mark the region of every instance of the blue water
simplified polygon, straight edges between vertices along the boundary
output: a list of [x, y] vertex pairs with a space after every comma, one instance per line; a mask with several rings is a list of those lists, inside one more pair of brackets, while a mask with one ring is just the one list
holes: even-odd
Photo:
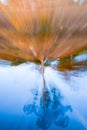
[[46, 86], [43, 90], [43, 85], [41, 71], [40, 72], [41, 67], [36, 65], [32, 63], [25, 63], [18, 66], [10, 66], [7, 62], [5, 66], [1, 65], [0, 68], [0, 130], [87, 130], [87, 70], [83, 71], [71, 71], [61, 72], [57, 70], [55, 70], [50, 67], [46, 67], [45, 70], [45, 76]]

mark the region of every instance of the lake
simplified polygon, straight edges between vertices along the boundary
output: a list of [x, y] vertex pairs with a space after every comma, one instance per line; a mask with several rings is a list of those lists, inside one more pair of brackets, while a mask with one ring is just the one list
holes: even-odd
[[[85, 68], [80, 66], [80, 69], [70, 70], [66, 70], [60, 71], [59, 69], [55, 69], [55, 63], [57, 62], [52, 62], [50, 66], [46, 66], [44, 74], [45, 82], [46, 85], [44, 89], [43, 84], [43, 83], [41, 71], [41, 66], [30, 62], [19, 64], [21, 65], [15, 66], [11, 66], [11, 62], [3, 60], [0, 60], [0, 130], [53, 130], [83, 130], [87, 130], [87, 69]], [[79, 56], [76, 57], [75, 60], [80, 61], [83, 55], [81, 57]]]

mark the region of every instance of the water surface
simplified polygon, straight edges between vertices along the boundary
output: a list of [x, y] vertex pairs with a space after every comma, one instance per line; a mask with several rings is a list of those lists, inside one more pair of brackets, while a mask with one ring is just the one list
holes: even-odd
[[24, 63], [20, 65], [16, 66], [10, 66], [11, 62], [2, 61], [1, 59], [0, 70], [0, 130], [53, 130], [82, 130], [86, 130], [87, 128], [87, 69], [83, 70], [70, 70], [60, 71], [51, 67], [45, 67], [45, 79], [46, 85], [44, 89], [43, 88], [43, 83], [41, 71], [41, 67], [40, 65], [36, 65], [33, 63]]

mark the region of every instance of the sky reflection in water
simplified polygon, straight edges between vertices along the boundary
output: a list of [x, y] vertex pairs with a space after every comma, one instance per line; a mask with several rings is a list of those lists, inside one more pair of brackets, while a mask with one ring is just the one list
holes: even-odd
[[67, 72], [68, 77], [62, 74], [64, 73], [57, 71], [53, 70], [52, 68], [48, 67], [45, 68], [45, 75], [46, 85], [45, 89], [43, 89], [43, 85], [41, 73], [39, 68], [41, 67], [30, 63], [27, 64], [22, 64], [18, 66], [14, 67], [8, 66], [10, 67], [1, 66], [0, 69], [0, 130], [32, 130], [63, 130], [61, 129], [68, 130], [86, 130], [87, 128], [87, 101], [86, 103], [87, 97], [87, 71], [83, 72], [73, 71], [75, 72]]
[[63, 128], [67, 127], [69, 122], [69, 118], [66, 114], [67, 111], [72, 111], [72, 110], [71, 106], [67, 105], [68, 106], [63, 106], [61, 103], [61, 99], [62, 97], [59, 90], [54, 87], [49, 91], [50, 90], [45, 90], [44, 89], [43, 94], [40, 98], [40, 104], [37, 104], [38, 97], [38, 93], [37, 89], [36, 92], [34, 94], [34, 100], [32, 104], [24, 105], [23, 109], [24, 111], [27, 115], [31, 115], [33, 112], [37, 117], [37, 119], [35, 125], [36, 123], [37, 128], [46, 129], [50, 129], [50, 126], [51, 128], [53, 124], [54, 124]]

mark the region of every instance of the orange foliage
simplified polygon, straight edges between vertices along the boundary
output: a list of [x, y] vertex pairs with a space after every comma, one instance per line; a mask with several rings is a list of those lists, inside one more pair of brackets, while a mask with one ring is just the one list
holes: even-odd
[[[46, 1], [40, 0], [8, 0], [8, 6], [0, 4], [0, 7], [2, 12], [0, 12], [0, 26], [2, 27], [0, 31], [0, 54], [6, 54], [15, 55], [15, 57], [21, 58], [27, 60], [37, 60], [41, 61], [47, 58], [48, 59], [53, 59], [60, 58], [65, 56], [72, 55], [78, 52], [78, 50], [84, 47], [87, 47], [87, 37], [86, 39], [87, 31], [87, 6], [86, 2], [85, 4], [81, 6], [77, 5], [70, 0], [64, 0], [66, 1], [60, 0], [50, 0]], [[3, 16], [2, 14], [3, 11]]]

